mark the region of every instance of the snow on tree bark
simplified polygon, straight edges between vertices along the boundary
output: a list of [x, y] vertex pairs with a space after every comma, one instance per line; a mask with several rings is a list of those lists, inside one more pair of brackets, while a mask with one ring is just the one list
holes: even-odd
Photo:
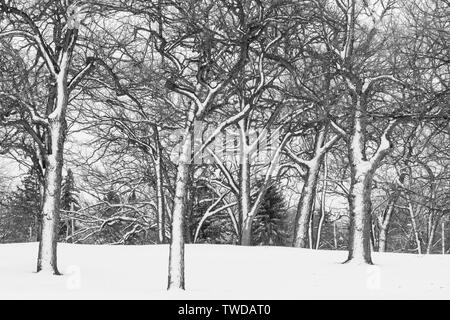
[[340, 138], [340, 136], [335, 136], [325, 144], [325, 140], [327, 135], [327, 126], [323, 125], [317, 133], [316, 138], [313, 158], [308, 161], [303, 160], [291, 153], [288, 153], [291, 158], [300, 165], [306, 168], [305, 180], [303, 184], [302, 191], [297, 210], [294, 233], [293, 246], [303, 248], [308, 247], [308, 238], [309, 226], [315, 198], [321, 165], [326, 154], [337, 142]]
[[163, 168], [161, 147], [158, 133], [157, 128], [154, 128], [155, 142], [155, 161], [156, 183], [157, 207], [157, 217], [158, 239], [159, 243], [166, 243], [165, 228], [165, 201], [163, 179]]
[[38, 272], [51, 272], [55, 274], [59, 274], [57, 266], [57, 237], [59, 222], [60, 204], [62, 180], [62, 175], [64, 144], [66, 132], [65, 123], [65, 118], [68, 102], [67, 69], [71, 53], [66, 52], [63, 57], [61, 63], [61, 69], [57, 77], [55, 110], [48, 116], [49, 124], [50, 139], [51, 143], [48, 151], [45, 175], [45, 186], [42, 219], [41, 240], [39, 246], [37, 269]]
[[244, 118], [243, 120], [239, 121], [240, 135], [240, 153], [239, 176], [239, 203], [241, 226], [241, 235], [240, 244], [244, 246], [251, 246], [252, 224], [253, 216], [250, 216], [251, 206], [251, 198], [250, 175], [250, 157], [248, 147], [248, 137], [246, 133], [246, 122]]
[[184, 255], [185, 239], [184, 217], [186, 206], [186, 200], [189, 176], [189, 170], [191, 161], [193, 142], [193, 134], [195, 114], [195, 105], [191, 104], [185, 129], [179, 157], [178, 161], [174, 202], [172, 216], [172, 220], [171, 237], [169, 255], [168, 286], [168, 290], [185, 289], [185, 259]]
[[301, 197], [299, 203], [297, 213], [294, 236], [294, 246], [297, 247], [304, 248], [308, 247], [308, 236], [309, 224], [311, 217], [314, 199], [315, 199], [316, 191], [320, 169], [320, 164], [315, 161], [320, 161], [319, 159], [315, 159], [314, 163], [308, 168], [302, 191]]

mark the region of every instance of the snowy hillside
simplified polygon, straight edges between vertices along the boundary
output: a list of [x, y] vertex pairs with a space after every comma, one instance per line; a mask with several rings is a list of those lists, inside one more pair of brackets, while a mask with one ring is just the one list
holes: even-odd
[[59, 244], [59, 264], [64, 276], [51, 276], [34, 273], [37, 249], [37, 243], [0, 245], [0, 298], [118, 299], [197, 299], [301, 299], [324, 298], [328, 299], [351, 298], [450, 298], [450, 256], [422, 256], [402, 254], [374, 254], [374, 260], [377, 265], [373, 267], [342, 265], [347, 253], [334, 251], [314, 251], [291, 248], [202, 245], [188, 245], [186, 249], [186, 272], [187, 292], [174, 294], [166, 292], [168, 247], [164, 245], [146, 246], [92, 246]]

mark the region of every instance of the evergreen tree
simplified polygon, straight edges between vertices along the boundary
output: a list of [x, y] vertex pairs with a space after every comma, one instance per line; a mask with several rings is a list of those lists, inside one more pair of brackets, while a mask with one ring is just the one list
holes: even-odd
[[5, 196], [4, 200], [6, 205], [2, 211], [2, 215], [0, 223], [0, 233], [2, 236], [2, 242], [23, 242], [36, 241], [39, 233], [41, 201], [40, 186], [39, 180], [34, 172], [31, 169], [26, 176], [22, 180], [22, 182], [12, 194]]
[[[79, 200], [79, 192], [76, 187], [73, 172], [69, 168], [62, 184], [61, 199], [61, 205], [60, 209], [66, 211], [76, 211], [80, 209]], [[65, 239], [74, 232], [75, 228], [75, 220], [67, 218], [60, 222], [59, 235], [61, 241]]]
[[267, 190], [260, 208], [253, 223], [253, 229], [252, 233], [253, 237], [252, 241], [254, 245], [275, 245], [282, 246], [286, 244], [288, 236], [288, 223], [287, 225], [288, 215], [287, 210], [282, 193], [278, 190], [276, 186], [272, 185]]
[[71, 169], [68, 169], [67, 174], [64, 180], [62, 185], [61, 200], [61, 210], [72, 210], [72, 206], [74, 206], [73, 210], [79, 209], [79, 192], [76, 187], [73, 173]]

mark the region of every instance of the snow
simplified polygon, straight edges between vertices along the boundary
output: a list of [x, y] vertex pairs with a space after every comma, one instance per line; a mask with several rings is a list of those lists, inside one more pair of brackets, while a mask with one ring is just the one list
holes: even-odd
[[342, 264], [348, 254], [344, 251], [319, 251], [304, 249], [273, 247], [248, 247], [217, 245], [186, 245], [186, 292], [166, 292], [168, 245], [136, 246], [97, 246], [60, 244], [58, 260], [61, 276], [35, 273], [38, 243], [0, 245], [0, 299], [214, 299], [403, 299], [407, 298], [422, 299], [445, 299], [450, 297], [450, 256], [435, 255], [427, 256], [387, 253], [373, 255], [375, 266], [353, 265]]

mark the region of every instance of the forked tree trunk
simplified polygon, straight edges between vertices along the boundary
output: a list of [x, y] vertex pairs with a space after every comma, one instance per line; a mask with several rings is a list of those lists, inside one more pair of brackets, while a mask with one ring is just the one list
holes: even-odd
[[[308, 230], [314, 203], [321, 165], [325, 155], [336, 143], [340, 138], [340, 136], [336, 136], [326, 143], [325, 142], [327, 134], [327, 128], [324, 124], [316, 134], [314, 153], [313, 159], [306, 161], [300, 159], [294, 155], [290, 154], [290, 156], [293, 160], [306, 169], [306, 175], [297, 209], [295, 221], [293, 244], [294, 247], [307, 248], [308, 246]], [[314, 247], [311, 243], [310, 248]]]
[[[378, 218], [379, 235], [378, 236], [378, 252], [386, 252], [387, 246], [388, 235], [390, 223], [395, 210], [395, 207], [401, 192], [397, 185], [396, 185], [391, 198], [385, 211], [383, 215]], [[397, 182], [399, 186], [403, 186], [406, 174], [404, 171], [400, 175]]]
[[379, 232], [378, 247], [378, 251], [381, 252], [386, 252], [387, 246], [387, 237], [389, 228], [389, 224], [395, 207], [396, 199], [395, 197], [389, 204], [385, 217], [383, 217], [383, 219], [379, 224], [380, 231]]
[[355, 90], [353, 101], [355, 110], [353, 115], [352, 124], [352, 133], [348, 140], [348, 151], [351, 175], [349, 195], [350, 219], [349, 242], [349, 254], [346, 262], [352, 262], [366, 264], [372, 264], [371, 253], [371, 196], [373, 176], [382, 161], [390, 151], [392, 145], [390, 139], [390, 135], [398, 123], [398, 120], [391, 120], [383, 132], [379, 145], [377, 150], [370, 160], [366, 160], [367, 111], [366, 98], [365, 93], [362, 94]]

